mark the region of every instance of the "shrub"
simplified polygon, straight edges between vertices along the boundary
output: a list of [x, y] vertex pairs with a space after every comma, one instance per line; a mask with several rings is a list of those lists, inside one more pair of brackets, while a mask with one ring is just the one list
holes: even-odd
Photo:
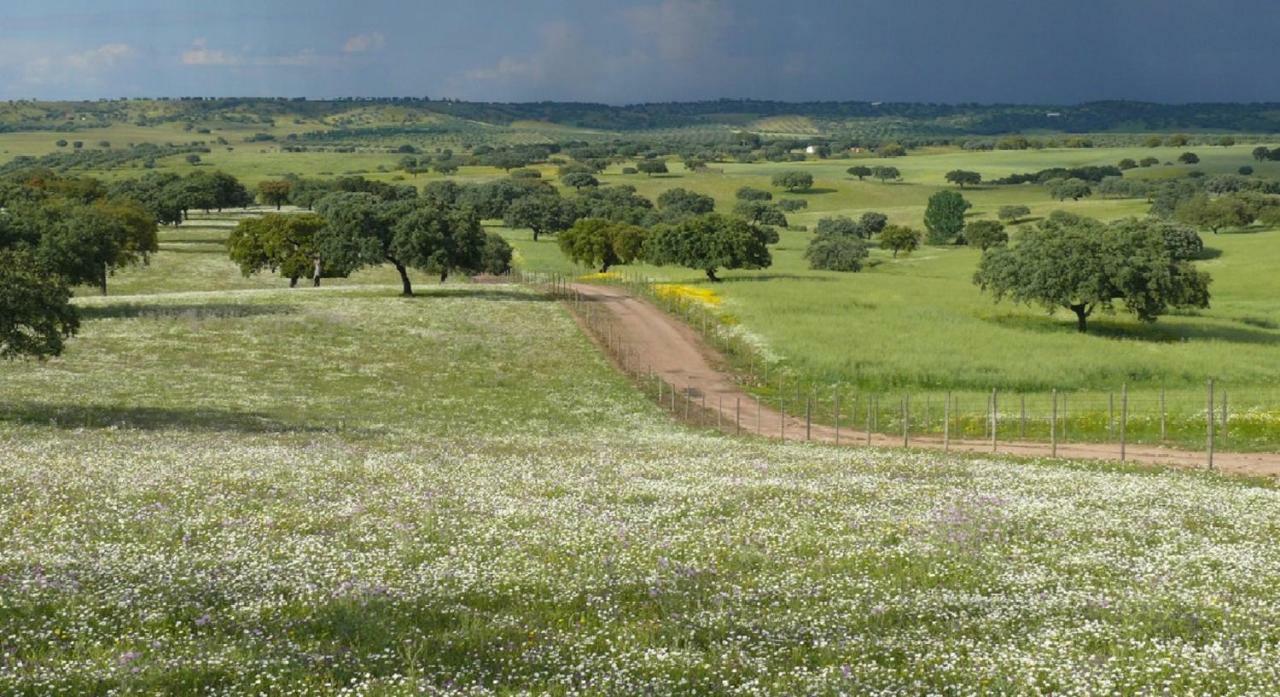
[[858, 236], [843, 234], [819, 234], [811, 240], [805, 253], [811, 269], [847, 272], [856, 272], [861, 270], [863, 261], [869, 254], [865, 241]]

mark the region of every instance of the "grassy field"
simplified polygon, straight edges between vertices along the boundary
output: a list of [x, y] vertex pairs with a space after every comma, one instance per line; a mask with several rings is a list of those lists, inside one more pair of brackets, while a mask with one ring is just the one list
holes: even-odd
[[[1229, 448], [1273, 449], [1280, 404], [1280, 282], [1272, 271], [1280, 261], [1276, 230], [1258, 228], [1206, 238], [1210, 256], [1198, 264], [1214, 276], [1212, 309], [1164, 317], [1148, 326], [1124, 314], [1094, 317], [1090, 335], [1079, 336], [1066, 314], [990, 302], [970, 281], [979, 253], [968, 248], [928, 247], [899, 260], [874, 249], [869, 268], [858, 274], [811, 272], [802, 256], [811, 231], [784, 230], [770, 270], [731, 273], [714, 290], [723, 301], [716, 311], [770, 363], [770, 384], [758, 386], [762, 396], [796, 400], [796, 392], [878, 394], [893, 403], [906, 391], [921, 403], [941, 404], [945, 391], [959, 393], [961, 408], [980, 424], [987, 394], [993, 387], [1012, 395], [1028, 395], [1033, 413], [1045, 418], [1049, 389], [1070, 393], [1079, 438], [1115, 439], [1113, 400], [1127, 383], [1140, 427], [1129, 435], [1137, 441], [1159, 441], [1157, 410], [1162, 387], [1175, 425], [1169, 438], [1187, 447], [1203, 442], [1204, 381], [1213, 377], [1230, 396]], [[943, 174], [954, 168], [975, 169], [987, 178], [1057, 166], [1115, 164], [1120, 158], [1174, 160], [1183, 147], [971, 152], [949, 149], [926, 150], [888, 161], [865, 158], [790, 163], [714, 164], [710, 171], [690, 172], [674, 161], [667, 176], [624, 175], [617, 164], [601, 175], [606, 184], [629, 184], [651, 198], [677, 185], [715, 196], [720, 211], [732, 209], [734, 192], [743, 185], [769, 189], [773, 174], [796, 168], [815, 174], [813, 191], [777, 197], [806, 199], [809, 207], [788, 217], [794, 225], [813, 228], [821, 217], [882, 210], [895, 222], [920, 227], [927, 197], [947, 187]], [[131, 269], [112, 280], [112, 292], [180, 291], [194, 287], [227, 289], [273, 287], [278, 279], [244, 279], [224, 259], [220, 240], [226, 231], [197, 221], [162, 233], [162, 246], [170, 253], [155, 262], [169, 270]], [[373, 178], [421, 184], [440, 179], [435, 173], [411, 177], [392, 171], [397, 155], [374, 153], [283, 153], [273, 144], [246, 144], [209, 154], [203, 167], [226, 169], [250, 183], [290, 171], [315, 176], [360, 172]], [[1146, 214], [1146, 200], [1089, 198], [1078, 202], [1055, 202], [1038, 186], [966, 188], [973, 218], [993, 217], [1001, 204], [1024, 203], [1032, 209], [1032, 220], [1060, 209], [1105, 219]], [[582, 273], [563, 259], [553, 239], [533, 244], [525, 230], [502, 230], [517, 246], [518, 263], [526, 269]], [[1196, 147], [1202, 172], [1231, 172], [1247, 162], [1262, 176], [1280, 176], [1280, 163], [1251, 161], [1250, 146]], [[850, 178], [844, 170], [853, 163], [890, 163], [903, 171], [903, 182], [886, 184]], [[709, 287], [697, 271], [639, 266], [631, 270], [667, 282]], [[1188, 166], [1158, 166], [1130, 171], [1126, 177], [1183, 176]], [[466, 166], [457, 177], [461, 181], [482, 181], [503, 175], [499, 169]], [[358, 274], [356, 282], [390, 282], [386, 269]], [[181, 130], [176, 125], [151, 135], [163, 141], [177, 137]], [[20, 143], [32, 134], [2, 134], [0, 144]], [[178, 172], [192, 169], [184, 162], [163, 162]], [[763, 374], [759, 359], [739, 367]], [[115, 140], [126, 139], [135, 127], [122, 127]], [[555, 176], [554, 166], [540, 167], [548, 179]]]
[[321, 289], [283, 289], [278, 279], [239, 280], [205, 249], [225, 223], [171, 232], [151, 267], [120, 275], [113, 287], [130, 295], [80, 298], [85, 327], [61, 359], [0, 365], [0, 687], [4, 694], [323, 694], [700, 693], [704, 694], [965, 693], [1264, 693], [1277, 683], [1280, 493], [1269, 485], [1197, 473], [786, 445], [730, 439], [675, 426], [609, 367], [561, 307], [519, 287], [422, 283], [418, 298], [404, 299], [377, 273]]
[[[1077, 407], [1075, 432], [1080, 438], [1115, 439], [1111, 403], [1127, 383], [1135, 412], [1149, 425], [1129, 434], [1138, 441], [1158, 441], [1159, 390], [1166, 389], [1166, 406], [1181, 422], [1168, 437], [1188, 447], [1204, 443], [1205, 381], [1213, 377], [1230, 395], [1231, 419], [1239, 421], [1231, 447], [1274, 450], [1280, 389], [1280, 280], [1273, 271], [1280, 263], [1280, 231], [1256, 226], [1243, 233], [1204, 235], [1209, 255], [1197, 264], [1213, 276], [1211, 309], [1167, 316], [1146, 325], [1123, 313], [1095, 316], [1088, 335], [1079, 335], [1067, 314], [992, 302], [971, 283], [980, 252], [968, 248], [928, 247], [901, 259], [873, 249], [870, 267], [857, 275], [810, 271], [802, 255], [812, 231], [784, 230], [769, 270], [727, 272], [723, 284], [709, 284], [699, 271], [638, 265], [629, 271], [662, 281], [713, 290], [722, 302], [713, 310], [771, 364], [771, 383], [759, 390], [765, 397], [806, 392], [885, 395], [894, 405], [905, 391], [920, 403], [941, 404], [947, 391], [960, 393], [962, 403], [980, 425], [987, 392], [994, 388], [1013, 394], [1030, 394], [1038, 418], [1047, 418], [1049, 390], [1069, 392]], [[901, 183], [858, 182], [843, 173], [850, 161], [722, 166], [724, 173], [678, 173], [670, 177], [616, 176], [651, 196], [674, 185], [715, 195], [719, 209], [730, 209], [738, 186], [768, 187], [772, 173], [801, 168], [815, 174], [815, 193], [777, 196], [805, 198], [810, 208], [789, 216], [791, 222], [812, 228], [820, 217], [879, 210], [896, 222], [920, 228], [928, 195], [945, 188], [944, 173], [956, 167], [975, 169], [990, 177], [1060, 165], [1112, 164], [1122, 157], [1172, 159], [1178, 150], [1135, 148], [977, 153], [942, 151], [894, 159], [906, 179]], [[1059, 209], [1104, 219], [1146, 215], [1145, 200], [1092, 198], [1076, 202], [1055, 202], [1038, 186], [968, 188], [963, 194], [975, 205], [969, 216], [992, 218], [1000, 205], [1026, 203], [1035, 219]], [[585, 273], [563, 261], [553, 239], [533, 244], [526, 231], [509, 231], [525, 268]], [[1250, 161], [1248, 148], [1199, 148], [1205, 172], [1229, 172]], [[1129, 176], [1165, 176], [1181, 166], [1139, 170]], [[764, 373], [759, 360], [739, 367]]]

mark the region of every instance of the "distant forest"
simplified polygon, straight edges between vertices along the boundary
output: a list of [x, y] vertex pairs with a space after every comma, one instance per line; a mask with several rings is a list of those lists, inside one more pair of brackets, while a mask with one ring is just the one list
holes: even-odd
[[530, 121], [573, 127], [614, 131], [632, 131], [708, 126], [747, 128], [756, 120], [777, 117], [803, 117], [811, 120], [819, 131], [831, 134], [877, 122], [892, 123], [894, 132], [924, 136], [993, 135], [1042, 131], [1066, 133], [1201, 131], [1256, 133], [1280, 133], [1280, 103], [1161, 104], [1125, 101], [1094, 102], [1076, 105], [1006, 105], [850, 102], [789, 102], [727, 99], [708, 101], [614, 105], [562, 102], [493, 103], [407, 98], [312, 100], [293, 98], [175, 98], [58, 102], [12, 101], [0, 103], [0, 131], [39, 130], [71, 131], [120, 123], [147, 125], [168, 122], [222, 120], [249, 124], [296, 118], [323, 119], [336, 127], [359, 126], [359, 121], [345, 116], [365, 108], [395, 106], [417, 118], [436, 116], [499, 125]]

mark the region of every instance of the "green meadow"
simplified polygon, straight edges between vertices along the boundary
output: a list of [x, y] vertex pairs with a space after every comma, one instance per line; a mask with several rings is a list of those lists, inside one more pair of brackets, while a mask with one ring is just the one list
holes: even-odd
[[[737, 367], [755, 374], [754, 384], [762, 396], [797, 400], [797, 393], [879, 395], [892, 402], [904, 393], [939, 405], [947, 392], [959, 393], [977, 418], [991, 389], [1031, 398], [1034, 411], [1046, 411], [1049, 390], [1071, 393], [1078, 407], [1078, 436], [1115, 439], [1113, 402], [1125, 385], [1139, 413], [1156, 414], [1161, 389], [1168, 409], [1184, 424], [1167, 437], [1189, 446], [1202, 443], [1205, 382], [1212, 377], [1229, 396], [1233, 420], [1240, 411], [1233, 448], [1271, 448], [1273, 419], [1280, 397], [1280, 232], [1262, 226], [1205, 237], [1208, 252], [1198, 265], [1214, 277], [1209, 310], [1168, 315], [1149, 325], [1124, 313], [1094, 316], [1088, 335], [1076, 334], [1071, 317], [1039, 308], [994, 303], [970, 282], [980, 252], [965, 247], [926, 247], [898, 259], [876, 248], [865, 271], [849, 274], [810, 271], [802, 255], [818, 219], [880, 210], [893, 222], [920, 228], [927, 197], [950, 186], [943, 176], [953, 168], [973, 169], [988, 179], [1051, 167], [1113, 164], [1123, 158], [1157, 157], [1162, 164], [1127, 171], [1125, 177], [1160, 178], [1185, 176], [1189, 170], [1227, 174], [1248, 163], [1259, 176], [1280, 176], [1280, 163], [1252, 161], [1252, 144], [1233, 146], [1089, 148], [1012, 151], [965, 151], [955, 148], [925, 148], [900, 158], [855, 157], [790, 163], [712, 163], [706, 170], [690, 172], [673, 159], [668, 175], [622, 174], [624, 163], [613, 165], [600, 176], [602, 183], [631, 185], [650, 199], [677, 185], [715, 197], [718, 210], [731, 210], [736, 190], [744, 185], [773, 191], [776, 198], [804, 198], [808, 207], [788, 215], [792, 229], [782, 231], [768, 270], [725, 272], [725, 283], [711, 285], [696, 271], [638, 265], [620, 270], [660, 281], [711, 287], [724, 300], [714, 312], [756, 350]], [[225, 230], [197, 217], [183, 226], [161, 231], [162, 254], [148, 267], [123, 271], [112, 280], [113, 293], [180, 291], [194, 281], [225, 289], [268, 287], [280, 282], [267, 277], [244, 278], [224, 258]], [[233, 149], [215, 148], [198, 166], [225, 170], [250, 183], [291, 172], [309, 176], [358, 174], [375, 179], [423, 185], [442, 176], [396, 172], [397, 155], [381, 151], [283, 153], [277, 143], [241, 143], [228, 134]], [[1106, 220], [1146, 214], [1147, 200], [1092, 197], [1079, 201], [1055, 201], [1038, 185], [998, 186], [984, 184], [962, 190], [972, 204], [969, 219], [993, 218], [1000, 205], [1025, 204], [1032, 212], [1012, 233], [1057, 209]], [[488, 221], [516, 245], [516, 263], [526, 270], [587, 273], [565, 261], [552, 237], [533, 244], [529, 231], [504, 229], [498, 221]], [[175, 126], [147, 128], [121, 126], [103, 129], [103, 139], [173, 141], [192, 136]], [[903, 172], [900, 182], [859, 181], [844, 172], [853, 164], [890, 164]], [[773, 175], [790, 169], [811, 172], [816, 182], [808, 192], [787, 193], [770, 186]], [[0, 148], [38, 150], [37, 136], [49, 151], [55, 134], [0, 134]], [[483, 181], [504, 175], [491, 167], [463, 167], [457, 181]], [[1201, 156], [1198, 166], [1164, 165], [1189, 149]], [[355, 282], [390, 280], [388, 268], [358, 273]], [[178, 156], [160, 164], [179, 173], [194, 169]], [[1131, 435], [1139, 440], [1159, 440], [1157, 427]], [[554, 164], [536, 166], [548, 180], [556, 177]], [[100, 173], [103, 177], [135, 176], [132, 169]], [[240, 137], [262, 130], [256, 126], [241, 126]], [[99, 139], [87, 132], [76, 136], [91, 144]], [[770, 380], [764, 383], [762, 362], [768, 362]]]

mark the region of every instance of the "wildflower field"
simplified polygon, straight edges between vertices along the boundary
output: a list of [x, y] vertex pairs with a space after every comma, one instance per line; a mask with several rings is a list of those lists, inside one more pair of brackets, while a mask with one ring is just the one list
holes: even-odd
[[597, 354], [561, 307], [515, 287], [445, 285], [404, 300], [385, 287], [217, 292], [83, 300], [84, 331], [60, 360], [0, 366], [0, 694], [465, 694], [1268, 693], [1280, 682], [1280, 496], [1271, 485], [1199, 474], [1060, 462], [1028, 462], [735, 440], [670, 424]]

